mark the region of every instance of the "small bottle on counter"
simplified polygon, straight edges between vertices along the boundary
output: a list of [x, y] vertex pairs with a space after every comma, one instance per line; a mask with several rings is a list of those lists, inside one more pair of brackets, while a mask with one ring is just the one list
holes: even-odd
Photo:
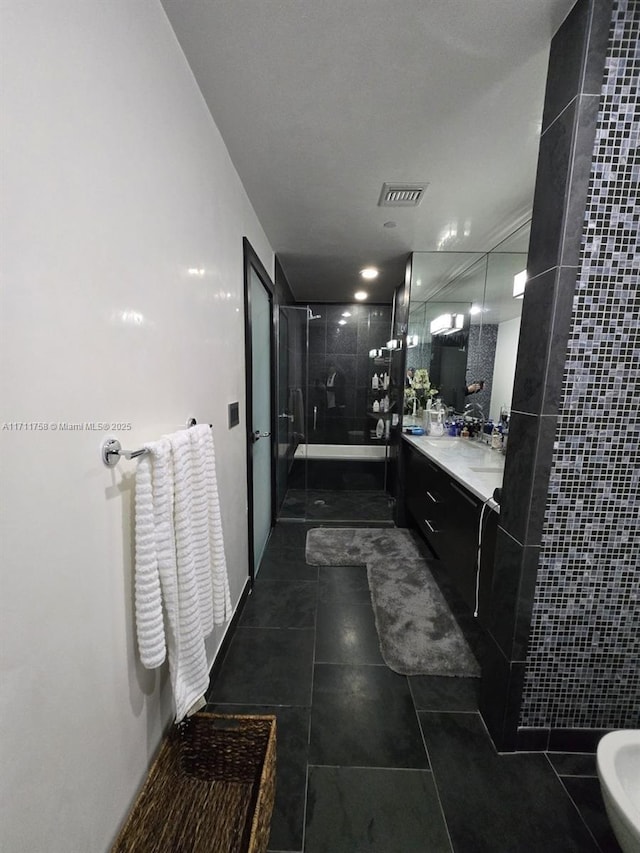
[[470, 435], [468, 427], [465, 425], [462, 430], [460, 434], [462, 438], [466, 438], [468, 439]]
[[495, 426], [491, 435], [491, 448], [497, 450], [501, 449], [502, 445], [502, 435], [496, 426]]

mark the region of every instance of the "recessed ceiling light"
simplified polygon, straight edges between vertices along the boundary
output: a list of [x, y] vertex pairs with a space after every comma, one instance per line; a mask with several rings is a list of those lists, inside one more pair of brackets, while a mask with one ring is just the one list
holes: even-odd
[[347, 321], [343, 319], [342, 319], [338, 321], [338, 325], [340, 325], [342, 326], [347, 324]]
[[383, 223], [383, 227], [388, 228], [395, 228], [397, 224], [395, 221], [388, 221]]
[[361, 277], [367, 280], [372, 280], [378, 277], [379, 272], [377, 268], [372, 267], [368, 267], [360, 270]]
[[344, 311], [341, 316], [345, 318], [352, 317], [351, 312], [348, 311]]
[[359, 291], [354, 294], [354, 298], [359, 301], [361, 301], [367, 299], [368, 295], [365, 291]]

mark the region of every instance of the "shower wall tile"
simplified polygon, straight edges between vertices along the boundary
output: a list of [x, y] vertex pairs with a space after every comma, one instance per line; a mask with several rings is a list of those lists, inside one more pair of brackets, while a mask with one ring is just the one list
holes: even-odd
[[327, 353], [341, 354], [348, 353], [356, 353], [357, 349], [358, 331], [356, 327], [347, 325], [343, 326], [339, 326], [328, 321], [327, 326], [326, 349]]
[[[369, 442], [369, 428], [375, 428], [375, 422], [367, 416], [368, 405], [371, 401], [371, 379], [374, 373], [380, 373], [386, 368], [375, 364], [369, 357], [369, 349], [382, 347], [390, 337], [391, 307], [386, 305], [373, 305], [365, 306], [347, 303], [316, 303], [309, 306], [319, 318], [309, 323], [309, 354], [308, 358], [311, 418], [314, 404], [318, 406], [317, 428], [313, 433], [315, 440], [323, 440], [325, 436], [323, 414], [326, 396], [323, 386], [330, 366], [333, 362], [345, 376], [346, 388], [346, 404], [344, 424], [344, 441]], [[339, 325], [340, 320], [347, 320], [343, 326]]]
[[326, 335], [327, 331], [326, 326], [326, 320], [323, 318], [312, 320], [309, 324], [309, 352], [314, 354], [319, 353], [324, 354], [326, 351]]

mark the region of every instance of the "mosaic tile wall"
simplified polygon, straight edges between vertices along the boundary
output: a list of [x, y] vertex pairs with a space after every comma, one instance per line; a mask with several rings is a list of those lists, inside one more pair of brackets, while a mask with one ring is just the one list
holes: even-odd
[[521, 726], [563, 728], [602, 728], [637, 727], [640, 723], [640, 286], [640, 149], [640, 0], [617, 0], [614, 9], [583, 231], [580, 264], [546, 511], [521, 712]]

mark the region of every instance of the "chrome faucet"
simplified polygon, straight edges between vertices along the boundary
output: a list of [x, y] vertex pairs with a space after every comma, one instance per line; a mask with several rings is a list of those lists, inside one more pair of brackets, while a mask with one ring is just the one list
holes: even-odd
[[470, 402], [465, 405], [463, 415], [463, 419], [472, 423], [477, 423], [479, 426], [478, 431], [481, 442], [484, 436], [484, 428], [486, 420], [481, 404], [474, 402]]

